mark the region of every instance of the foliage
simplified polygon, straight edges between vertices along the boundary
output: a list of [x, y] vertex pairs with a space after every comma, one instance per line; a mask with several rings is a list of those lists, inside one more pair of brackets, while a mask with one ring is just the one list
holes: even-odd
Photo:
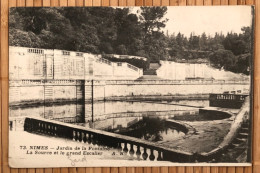
[[228, 70], [232, 69], [233, 65], [235, 64], [236, 58], [233, 53], [230, 50], [220, 49], [214, 52], [209, 55], [210, 62], [212, 62], [215, 67], [219, 68], [223, 68]]
[[17, 46], [52, 49], [60, 49], [87, 52], [97, 54], [108, 54], [131, 55], [146, 57], [148, 60], [144, 62], [140, 62], [132, 60], [125, 60], [139, 67], [148, 68], [150, 62], [158, 62], [162, 60], [195, 62], [200, 60], [210, 62], [211, 65], [218, 68], [223, 68], [238, 73], [243, 73], [248, 74], [248, 69], [250, 69], [251, 49], [251, 35], [252, 35], [250, 26], [241, 28], [242, 33], [240, 34], [230, 32], [226, 36], [221, 33], [217, 33], [213, 36], [207, 35], [203, 32], [200, 36], [192, 33], [187, 37], [180, 33], [170, 35], [164, 34], [163, 30], [168, 20], [164, 17], [167, 12], [167, 7], [140, 7], [140, 13], [131, 13], [130, 8], [93, 7], [89, 8], [77, 8], [68, 7], [64, 8], [11, 8], [9, 19], [9, 43], [13, 46]]
[[251, 27], [241, 27], [242, 34], [233, 33], [229, 33], [225, 36], [221, 33], [216, 33], [214, 37], [208, 36], [204, 33], [200, 35], [190, 34], [189, 38], [185, 37], [182, 33], [178, 33], [176, 37], [174, 34], [167, 37], [168, 42], [168, 46], [169, 60], [177, 61], [184, 60], [187, 62], [198, 59], [196, 60], [204, 59], [208, 61], [213, 66], [217, 68], [221, 68], [238, 73], [249, 74], [250, 63], [251, 57]]
[[[153, 8], [142, 7], [140, 15], [130, 13], [129, 8], [115, 8], [107, 7], [101, 8], [97, 7], [89, 8], [12, 8], [10, 11], [10, 45], [17, 46], [23, 46], [39, 48], [56, 49], [60, 49], [93, 53], [98, 54], [107, 54], [134, 55], [141, 56], [158, 61], [160, 57], [162, 60], [167, 53], [166, 48], [167, 47], [165, 37], [160, 30], [164, 27], [166, 22], [163, 18], [167, 11], [167, 7], [151, 7]], [[156, 52], [152, 49], [156, 47]]]

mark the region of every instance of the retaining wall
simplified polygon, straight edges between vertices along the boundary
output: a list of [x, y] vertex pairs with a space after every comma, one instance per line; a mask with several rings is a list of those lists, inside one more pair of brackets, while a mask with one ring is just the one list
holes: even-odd
[[70, 101], [76, 99], [77, 95], [77, 86], [82, 85], [82, 82], [85, 82], [85, 100], [91, 100], [92, 96], [92, 88], [93, 86], [93, 95], [95, 100], [116, 99], [120, 97], [128, 97], [129, 99], [137, 97], [149, 97], [154, 96], [160, 98], [157, 96], [176, 96], [185, 95], [183, 96], [195, 95], [198, 97], [203, 97], [210, 93], [222, 93], [228, 91], [235, 91], [240, 90], [243, 92], [248, 92], [250, 87], [249, 83], [245, 82], [219, 81], [210, 81], [206, 82], [196, 81], [191, 82], [183, 81], [159, 81], [161, 82], [153, 81], [115, 81], [94, 81], [92, 85], [92, 81], [76, 80], [19, 80], [15, 81], [10, 81], [9, 100], [10, 105], [15, 104], [24, 103], [28, 102], [29, 103], [37, 102], [45, 100], [56, 101]]

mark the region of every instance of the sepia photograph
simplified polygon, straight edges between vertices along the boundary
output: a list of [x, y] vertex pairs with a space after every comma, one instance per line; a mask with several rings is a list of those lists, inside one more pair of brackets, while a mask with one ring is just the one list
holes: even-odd
[[9, 166], [15, 168], [72, 167], [171, 166], [207, 165], [228, 166], [250, 166], [252, 159], [252, 136], [253, 76], [254, 6], [229, 6], [171, 7], [161, 6], [159, 7], [22, 7], [10, 8], [9, 17]]

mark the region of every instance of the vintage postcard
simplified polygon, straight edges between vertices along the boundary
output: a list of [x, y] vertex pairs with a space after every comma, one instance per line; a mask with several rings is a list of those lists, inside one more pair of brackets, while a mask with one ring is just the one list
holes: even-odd
[[9, 162], [11, 167], [19, 168], [40, 167], [77, 167], [130, 166], [223, 165], [251, 166], [252, 122], [253, 35], [254, 6], [210, 6], [206, 7], [91, 7], [29, 8], [24, 7], [10, 8], [9, 15]]

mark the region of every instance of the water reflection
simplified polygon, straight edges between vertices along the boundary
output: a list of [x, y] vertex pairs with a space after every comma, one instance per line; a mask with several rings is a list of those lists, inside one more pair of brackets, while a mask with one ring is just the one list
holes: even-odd
[[[196, 108], [173, 105], [153, 103], [139, 102], [133, 102], [111, 101], [106, 102], [98, 102], [94, 103], [94, 115], [97, 117], [104, 115], [107, 115], [121, 113], [127, 113], [150, 112], [151, 115], [153, 111], [154, 112], [161, 112], [174, 111], [178, 112], [185, 111], [193, 111], [197, 110]], [[10, 107], [9, 112], [9, 117], [21, 117], [26, 116], [39, 117], [50, 118], [50, 119], [54, 118], [71, 117], [75, 117], [77, 113], [77, 109], [78, 109], [76, 104], [68, 104], [64, 105], [52, 105], [44, 106], [28, 107], [18, 108]], [[173, 103], [178, 103], [190, 105], [194, 105], [194, 104], [202, 106], [207, 105], [209, 101], [202, 101], [190, 100], [192, 101], [178, 102]], [[91, 111], [93, 106], [89, 103], [85, 103], [85, 117], [88, 118], [92, 113]]]
[[97, 121], [93, 123], [90, 122], [86, 124], [86, 126], [97, 129], [115, 133], [121, 134], [138, 138], [154, 142], [163, 141], [170, 141], [185, 135], [185, 133], [179, 129], [173, 127], [173, 126], [169, 127], [165, 120], [161, 118], [157, 117], [149, 116], [151, 117], [144, 116], [140, 117], [112, 118], [104, 120]]
[[[111, 101], [105, 102], [96, 102], [94, 105], [94, 112], [93, 117], [94, 121], [107, 120], [107, 122], [112, 121], [116, 122], [119, 120], [121, 124], [120, 126], [125, 127], [129, 125], [123, 123], [123, 119], [129, 123], [137, 121], [144, 116], [154, 116], [166, 118], [170, 118], [176, 115], [193, 114], [198, 110], [197, 108], [187, 107], [175, 105], [152, 103], [140, 102], [133, 102]], [[57, 105], [38, 106], [32, 107], [10, 107], [9, 114], [10, 122], [13, 121], [12, 126], [16, 126], [23, 127], [22, 122], [25, 117], [38, 117], [71, 123], [82, 122], [82, 118], [85, 118], [86, 125], [88, 122], [92, 121], [92, 105], [89, 103], [85, 103], [85, 109], [83, 112], [83, 106], [75, 104]], [[192, 101], [184, 101], [180, 104], [194, 105], [192, 104], [200, 104], [203, 106], [208, 104], [208, 101], [190, 100]], [[100, 122], [100, 127], [102, 124]], [[102, 126], [106, 126], [105, 124]]]

